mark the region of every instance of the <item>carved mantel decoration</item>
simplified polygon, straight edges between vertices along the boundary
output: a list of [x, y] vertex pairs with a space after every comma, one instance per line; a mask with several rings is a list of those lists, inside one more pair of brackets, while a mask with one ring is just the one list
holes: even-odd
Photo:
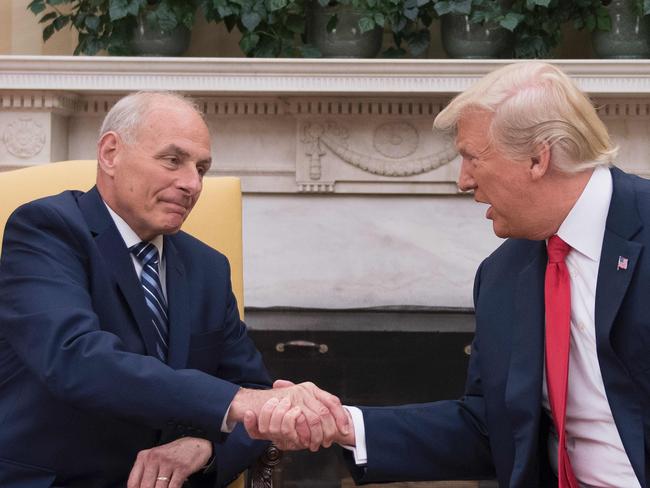
[[39, 154], [45, 145], [46, 135], [42, 125], [28, 117], [17, 119], [7, 125], [2, 135], [2, 141], [10, 154], [18, 158], [25, 159], [31, 158]]
[[[499, 61], [407, 60], [273, 60], [180, 58], [169, 59], [0, 56], [0, 170], [61, 159], [95, 157], [94, 139], [102, 117], [122, 94], [143, 89], [164, 89], [185, 92], [198, 99], [213, 133], [214, 173], [240, 175], [246, 193], [342, 193], [446, 194], [457, 193], [455, 181], [459, 163], [451, 135], [432, 132], [432, 120], [451, 97], [491, 70], [503, 64]], [[564, 61], [557, 61], [595, 100], [603, 117], [621, 148], [620, 165], [629, 170], [650, 177], [650, 138], [646, 137], [650, 128], [650, 63], [643, 61]]]
[[[457, 155], [450, 135], [431, 133], [430, 119], [410, 119], [405, 120], [397, 119], [375, 122], [369, 121], [369, 127], [359, 124], [349, 124], [352, 129], [345, 123], [322, 120], [304, 121], [299, 129], [302, 134], [303, 155], [297, 159], [297, 180], [299, 191], [314, 192], [334, 192], [337, 179], [360, 182], [395, 181], [430, 173], [453, 160]], [[322, 168], [328, 154], [331, 158], [327, 167]], [[360, 171], [352, 170], [344, 165], [353, 167]], [[420, 134], [424, 125], [424, 135]], [[358, 147], [352, 147], [353, 141]]]

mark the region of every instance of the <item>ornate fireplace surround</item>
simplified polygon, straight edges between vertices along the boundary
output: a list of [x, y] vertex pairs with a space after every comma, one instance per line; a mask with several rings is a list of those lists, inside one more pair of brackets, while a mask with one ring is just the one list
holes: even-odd
[[[472, 273], [479, 261], [498, 244], [481, 214], [467, 196], [458, 195], [455, 182], [459, 162], [450, 135], [432, 133], [431, 121], [450, 98], [487, 72], [501, 65], [502, 61], [411, 60], [260, 60], [225, 58], [156, 58], [0, 56], [0, 170], [60, 160], [94, 158], [97, 129], [105, 112], [122, 94], [143, 89], [171, 89], [194, 95], [204, 110], [213, 135], [213, 173], [241, 176], [245, 198], [246, 284], [250, 306], [343, 307], [411, 306], [470, 307]], [[650, 62], [643, 61], [556, 60], [592, 96], [617, 142], [621, 145], [620, 167], [650, 177]], [[449, 256], [462, 256], [454, 265], [454, 274], [450, 273]]]

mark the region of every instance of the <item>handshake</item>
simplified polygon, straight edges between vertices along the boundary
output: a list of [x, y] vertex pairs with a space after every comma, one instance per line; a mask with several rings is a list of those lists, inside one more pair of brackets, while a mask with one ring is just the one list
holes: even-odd
[[350, 446], [355, 446], [354, 428], [350, 414], [342, 406], [339, 398], [321, 389], [310, 382], [298, 384], [283, 380], [278, 380], [273, 385], [272, 390], [241, 389], [235, 396], [231, 404], [228, 416], [228, 424], [242, 422], [251, 438], [271, 440], [282, 450], [294, 450], [309, 449], [315, 452], [321, 447], [329, 447], [334, 443]]
[[[342, 407], [339, 398], [318, 388], [312, 383], [295, 384], [279, 379], [271, 390], [240, 389], [232, 400], [228, 414], [227, 425], [242, 422], [251, 438], [271, 440], [282, 450], [292, 450], [309, 449], [316, 452], [321, 446], [328, 447], [334, 442], [348, 446], [355, 446], [354, 430], [350, 414]], [[169, 443], [140, 451], [132, 468], [127, 483], [127, 488], [150, 488], [162, 486], [169, 488], [180, 488], [188, 477], [204, 467], [213, 454], [212, 444], [209, 440], [190, 437], [184, 437]]]

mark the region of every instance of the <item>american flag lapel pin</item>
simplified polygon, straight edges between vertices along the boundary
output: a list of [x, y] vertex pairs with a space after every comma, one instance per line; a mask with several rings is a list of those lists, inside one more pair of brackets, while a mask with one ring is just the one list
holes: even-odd
[[621, 256], [619, 256], [618, 259], [617, 267], [617, 271], [620, 270], [626, 270], [628, 266], [628, 258]]

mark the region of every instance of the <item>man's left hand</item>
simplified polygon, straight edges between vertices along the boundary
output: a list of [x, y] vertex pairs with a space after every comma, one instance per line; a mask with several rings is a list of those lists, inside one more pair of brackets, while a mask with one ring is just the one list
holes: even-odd
[[127, 488], [181, 488], [188, 477], [206, 465], [212, 454], [212, 444], [208, 440], [190, 437], [184, 437], [163, 445], [140, 451], [137, 456], [135, 463], [130, 473], [127, 484]]

